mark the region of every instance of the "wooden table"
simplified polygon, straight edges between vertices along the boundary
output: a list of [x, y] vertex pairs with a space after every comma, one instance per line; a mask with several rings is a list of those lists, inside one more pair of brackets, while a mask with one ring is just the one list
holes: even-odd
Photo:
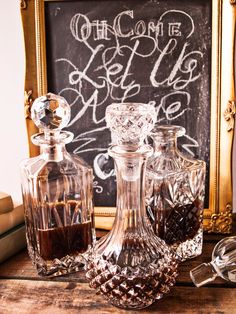
[[[95, 294], [94, 290], [90, 289], [83, 273], [74, 274], [67, 277], [61, 277], [51, 280], [44, 278], [38, 276], [25, 250], [0, 265], [0, 314], [15, 313], [48, 313], [52, 314], [57, 313], [103, 314], [110, 313], [136, 313], [141, 311], [127, 311], [116, 308], [108, 304], [102, 296]], [[224, 236], [216, 235], [205, 235], [203, 254], [199, 257], [181, 264], [179, 268], [179, 276], [176, 284], [168, 295], [148, 308], [140, 312], [143, 313], [187, 313], [216, 314], [228, 313], [232, 314], [236, 313], [236, 284], [231, 283], [218, 279], [213, 283], [205, 287], [199, 288], [194, 287], [189, 276], [189, 270], [203, 262], [209, 262], [212, 250], [216, 242], [220, 240]]]

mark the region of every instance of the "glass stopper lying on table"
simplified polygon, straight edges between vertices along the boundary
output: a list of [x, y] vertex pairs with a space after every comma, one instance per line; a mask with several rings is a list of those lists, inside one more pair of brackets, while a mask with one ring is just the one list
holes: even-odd
[[212, 254], [212, 261], [208, 263], [201, 264], [195, 268], [190, 271], [190, 276], [194, 284], [198, 287], [200, 287], [215, 280], [218, 276], [228, 281], [236, 282], [236, 235], [231, 237], [227, 237], [218, 242], [215, 247]]
[[112, 132], [112, 140], [118, 144], [109, 146], [108, 153], [114, 158], [117, 181], [117, 210], [114, 224], [110, 232], [96, 243], [92, 258], [87, 266], [87, 277], [90, 281], [90, 286], [96, 289], [99, 293], [103, 294], [112, 305], [127, 309], [140, 309], [150, 305], [167, 293], [174, 284], [177, 274], [177, 263], [175, 253], [160, 239], [153, 232], [145, 211], [144, 192], [145, 188], [144, 184], [145, 168], [147, 159], [152, 153], [152, 147], [143, 144], [143, 140], [149, 133], [155, 122], [155, 109], [151, 105], [136, 103], [121, 103], [108, 106], [106, 112], [106, 121]]
[[36, 145], [40, 145], [40, 155], [34, 158], [27, 159], [21, 164], [22, 174], [22, 189], [25, 212], [26, 232], [28, 248], [28, 252], [40, 275], [49, 276], [55, 276], [70, 273], [79, 270], [83, 267], [84, 255], [94, 243], [95, 235], [93, 217], [92, 188], [92, 169], [81, 159], [78, 156], [69, 154], [64, 146], [73, 139], [73, 133], [60, 130], [67, 125], [70, 119], [70, 107], [64, 98], [48, 93], [47, 95], [37, 98], [33, 104], [31, 111], [32, 118], [37, 127], [44, 132], [32, 136], [32, 142]]

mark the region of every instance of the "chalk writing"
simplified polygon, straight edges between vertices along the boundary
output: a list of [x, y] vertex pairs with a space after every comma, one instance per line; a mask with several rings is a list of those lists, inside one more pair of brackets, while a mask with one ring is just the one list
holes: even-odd
[[[147, 96], [146, 102], [155, 102], [158, 123], [173, 123], [192, 110], [190, 106], [191, 95], [187, 87], [201, 78], [204, 53], [197, 45], [193, 45], [191, 39], [195, 32], [195, 26], [193, 18], [183, 10], [167, 10], [158, 16], [142, 19], [136, 19], [136, 10], [125, 10], [100, 20], [98, 16], [92, 18], [84, 13], [78, 12], [71, 17], [69, 27], [71, 35], [74, 40], [84, 52], [85, 58], [83, 62], [70, 59], [65, 55], [57, 58], [55, 62], [66, 64], [68, 71], [68, 85], [60, 90], [59, 94], [65, 96], [70, 95], [72, 112], [74, 112], [69, 127], [72, 127], [81, 121], [86, 116], [90, 123], [90, 128], [76, 135], [73, 141], [75, 145], [74, 153], [79, 154], [90, 152], [94, 154], [93, 165], [95, 175], [94, 188], [96, 193], [103, 193], [103, 186], [95, 179], [106, 180], [114, 175], [113, 165], [107, 153], [107, 149], [110, 140], [100, 141], [106, 128], [104, 113], [106, 106], [112, 102], [128, 102], [142, 94], [145, 89]], [[181, 147], [193, 157], [199, 145], [198, 141], [187, 133], [185, 137], [185, 142]], [[146, 69], [138, 69], [139, 64], [143, 64], [145, 60]], [[146, 80], [142, 79], [142, 70]]]

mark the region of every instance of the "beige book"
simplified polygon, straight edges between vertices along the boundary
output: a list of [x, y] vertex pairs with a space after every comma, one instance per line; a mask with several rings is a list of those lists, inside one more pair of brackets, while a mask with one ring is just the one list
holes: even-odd
[[99, 229], [110, 230], [111, 230], [115, 217], [116, 212], [116, 208], [114, 207], [96, 207], [94, 208], [95, 224], [95, 228]]
[[13, 202], [11, 196], [6, 193], [0, 191], [0, 215], [8, 212], [12, 211], [14, 207]]
[[19, 224], [21, 225], [15, 227], [7, 232], [0, 236], [0, 263], [7, 259], [21, 250], [26, 247], [26, 245], [25, 226], [23, 224]]
[[0, 235], [18, 225], [24, 222], [24, 209], [22, 204], [15, 204], [13, 210], [7, 213], [5, 213], [0, 215]]

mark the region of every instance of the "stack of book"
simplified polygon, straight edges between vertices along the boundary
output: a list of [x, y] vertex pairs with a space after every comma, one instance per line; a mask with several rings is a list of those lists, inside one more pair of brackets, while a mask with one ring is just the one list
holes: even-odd
[[95, 207], [94, 210], [95, 221], [95, 225], [96, 229], [98, 229], [111, 230], [113, 225], [116, 213], [116, 208], [114, 207]]
[[26, 246], [25, 228], [24, 221], [24, 214], [23, 205], [19, 204], [13, 203], [11, 196], [3, 192], [0, 192], [0, 263], [21, 250]]

